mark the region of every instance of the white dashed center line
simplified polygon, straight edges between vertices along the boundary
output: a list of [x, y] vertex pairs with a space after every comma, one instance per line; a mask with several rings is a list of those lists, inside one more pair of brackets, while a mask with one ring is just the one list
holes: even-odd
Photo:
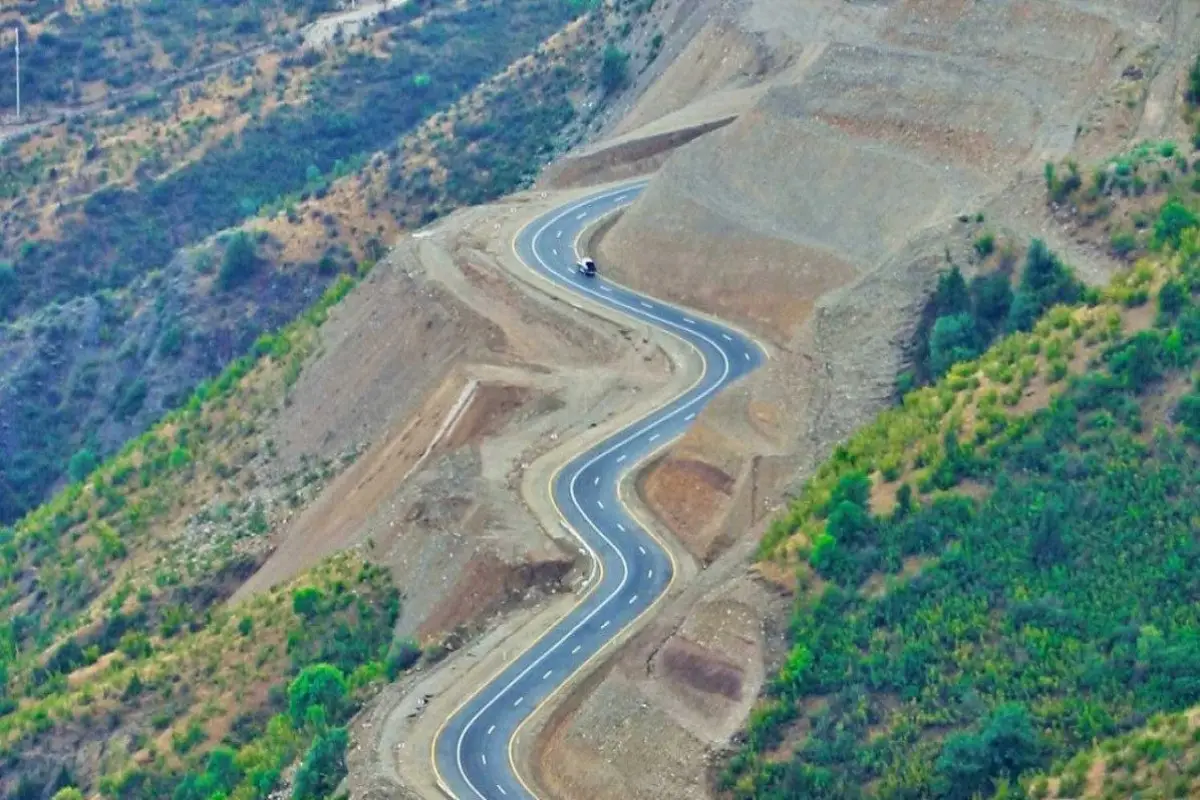
[[613, 292], [612, 288], [607, 286], [602, 285], [601, 287], [600, 287], [602, 291], [606, 292], [611, 293]]
[[571, 654], [573, 655], [578, 653], [581, 648], [581, 645], [577, 645], [572, 649]]
[[627, 531], [626, 530], [625, 527], [620, 523], [617, 523], [617, 528], [623, 532]]
[[684, 316], [683, 321], [687, 324], [692, 325], [696, 324], [694, 319], [689, 318]]
[[487, 760], [486, 755], [481, 755], [481, 760], [483, 765], [486, 766], [487, 764]]
[[597, 474], [594, 479], [594, 483], [593, 481], [594, 486], [598, 486], [600, 481], [600, 478]]
[[646, 551], [644, 547], [639, 545], [638, 549], [641, 554], [644, 555], [646, 554]]
[[600, 627], [601, 630], [605, 629], [609, 626], [611, 622], [610, 620], [606, 620]]
[[692, 412], [694, 413], [691, 413], [685, 417], [685, 421], [689, 421], [693, 420], [696, 416], [696, 412]]
[[638, 595], [633, 595], [628, 602], [629, 606], [630, 605], [634, 604], [638, 598]]
[[660, 438], [660, 434], [656, 433], [649, 437], [649, 441], [652, 442]]
[[514, 707], [519, 706], [522, 702], [524, 698], [521, 696], [516, 699], [513, 704]]
[[653, 309], [653, 305], [644, 301], [639, 301], [641, 305], [645, 308], [649, 309]]
[[627, 455], [623, 454], [617, 458], [615, 462], [620, 463], [626, 460], [627, 456]]
[[543, 681], [547, 679], [551, 676], [552, 672], [552, 670], [547, 670], [542, 677]]
[[587, 215], [587, 211], [584, 211], [579, 213], [576, 217], [577, 220], [581, 220], [585, 218]]
[[563, 233], [562, 229], [558, 230], [556, 234], [556, 238], [561, 239], [563, 234]]
[[554, 250], [553, 248], [553, 253], [556, 257], [559, 253], [559, 252], [556, 248]]
[[486, 733], [486, 734], [490, 736], [494, 731], [496, 726], [495, 725], [491, 725], [488, 729]]
[[750, 361], [751, 359], [749, 352], [744, 352], [744, 357], [746, 361]]
[[647, 579], [653, 578], [653, 570], [648, 570], [647, 575]]
[[506, 796], [507, 792], [501, 785], [497, 784], [496, 783], [496, 788], [501, 794], [502, 795]]
[[597, 506], [601, 509], [603, 510], [604, 508], [604, 506], [602, 502], [598, 500], [597, 502]]
[[732, 337], [727, 334], [723, 333], [720, 335], [727, 341], [733, 341]]

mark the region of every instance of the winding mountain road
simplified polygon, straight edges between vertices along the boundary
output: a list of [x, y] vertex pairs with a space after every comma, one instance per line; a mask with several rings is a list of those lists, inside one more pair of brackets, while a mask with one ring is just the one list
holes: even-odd
[[669, 554], [636, 522], [618, 497], [620, 478], [638, 462], [684, 432], [705, 404], [722, 388], [753, 370], [766, 358], [759, 346], [743, 335], [700, 316], [621, 287], [602, 277], [586, 278], [575, 273], [576, 243], [582, 231], [599, 217], [633, 201], [645, 184], [639, 182], [572, 202], [535, 220], [519, 232], [514, 244], [518, 257], [539, 274], [643, 323], [652, 324], [686, 341], [701, 354], [704, 374], [690, 388], [665, 405], [575, 457], [552, 480], [553, 501], [566, 524], [581, 541], [597, 566], [584, 599], [546, 634], [454, 712], [434, 740], [432, 757], [441, 789], [459, 800], [517, 800], [535, 796], [517, 773], [510, 747], [519, 726], [548, 696], [659, 598], [672, 581], [673, 565]]

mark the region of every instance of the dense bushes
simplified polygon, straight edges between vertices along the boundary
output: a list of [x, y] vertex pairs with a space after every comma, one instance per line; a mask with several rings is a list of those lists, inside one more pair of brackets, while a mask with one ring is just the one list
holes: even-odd
[[[1200, 450], [1193, 444], [1200, 421], [1200, 390], [1185, 391], [1152, 429], [1147, 418], [1166, 382], [1190, 381], [1200, 352], [1200, 314], [1192, 295], [1200, 289], [1200, 241], [1194, 228], [1179, 235], [1178, 253], [1156, 271], [1145, 264], [1113, 283], [1104, 306], [1047, 313], [1033, 336], [1013, 335], [992, 349], [1018, 358], [1059, 357], [1065, 341], [1092, 342], [1093, 366], [1033, 414], [987, 417], [997, 394], [978, 388], [979, 372], [999, 381], [999, 356], [951, 370], [940, 385], [914, 393], [876, 425], [835, 450], [785, 517], [770, 527], [762, 552], [777, 555], [790, 531], [801, 558], [801, 590], [791, 625], [792, 650], [749, 720], [744, 746], [726, 765], [721, 784], [736, 797], [793, 798], [1025, 796], [1031, 772], [1065, 760], [1097, 739], [1137, 728], [1154, 712], [1184, 709], [1200, 701], [1200, 552], [1194, 521], [1200, 517]], [[1004, 328], [1030, 327], [1029, 313], [1084, 293], [1065, 268], [1042, 248], [1033, 249]], [[1128, 305], [1155, 283], [1160, 286], [1155, 327], [1121, 337], [1114, 306]], [[934, 300], [946, 317], [976, 309], [960, 277], [945, 276]], [[875, 470], [882, 483], [905, 479], [886, 506], [872, 509]], [[789, 752], [777, 749], [796, 725], [807, 732]], [[900, 449], [900, 457], [866, 448], [868, 436]], [[974, 482], [969, 490], [955, 491], [966, 477]]]
[[1001, 271], [976, 276], [968, 285], [957, 266], [941, 274], [918, 327], [914, 347], [914, 373], [900, 380], [905, 390], [915, 384], [924, 384], [943, 376], [956, 363], [973, 359], [985, 350], [1001, 333], [1030, 330], [1037, 319], [1052, 305], [1076, 303], [1084, 294], [1083, 286], [1070, 271], [1041, 241], [1034, 239], [1029, 249], [1016, 293], [1012, 289], [1009, 275]]

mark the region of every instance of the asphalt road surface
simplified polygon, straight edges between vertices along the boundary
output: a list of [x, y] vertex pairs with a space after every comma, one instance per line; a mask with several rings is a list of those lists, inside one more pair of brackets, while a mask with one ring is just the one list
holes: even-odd
[[529, 267], [576, 292], [685, 339], [703, 355], [704, 373], [697, 383], [670, 402], [579, 455], [558, 473], [551, 490], [559, 513], [602, 568], [593, 573], [590, 591], [576, 608], [457, 711], [434, 741], [433, 758], [442, 788], [461, 800], [515, 800], [532, 797], [510, 764], [509, 744], [520, 723], [557, 687], [654, 602], [671, 582], [673, 564], [664, 550], [632, 518], [617, 497], [620, 477], [641, 459], [683, 433], [706, 403], [723, 387], [758, 367], [766, 357], [757, 344], [717, 323], [621, 287], [604, 278], [604, 264], [598, 264], [599, 275], [589, 278], [576, 273], [576, 240], [583, 229], [601, 215], [632, 202], [645, 184], [633, 184], [578, 200], [532, 222], [517, 235], [516, 251]]

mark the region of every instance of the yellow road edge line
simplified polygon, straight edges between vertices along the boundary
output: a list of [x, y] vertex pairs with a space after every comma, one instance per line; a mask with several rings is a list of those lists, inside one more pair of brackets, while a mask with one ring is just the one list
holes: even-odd
[[[583, 596], [557, 619], [530, 644], [498, 669], [492, 679], [481, 684], [446, 716], [435, 732], [430, 744], [430, 759], [437, 787], [449, 797], [459, 800], [444, 779], [437, 765], [436, 752], [437, 744], [449, 721], [481, 693], [502, 673], [554, 631], [568, 616], [589, 600], [602, 583], [606, 571], [602, 560], [582, 535], [567, 520], [554, 495], [553, 486], [560, 473], [580, 454], [589, 448], [584, 448], [569, 457], [553, 471], [546, 484], [552, 505], [569, 532], [581, 542], [599, 568], [598, 578]], [[510, 738], [508, 749], [510, 768], [523, 788], [533, 797], [539, 796], [529, 786], [515, 763], [514, 744], [525, 724], [571, 681], [620, 639], [667, 597], [676, 580], [678, 564], [672, 551], [650, 525], [646, 525], [631, 508], [622, 501], [622, 505], [667, 555], [672, 567], [671, 579], [657, 598], [642, 612], [568, 676], [521, 721]], [[686, 395], [702, 382], [707, 373], [708, 361], [701, 350], [679, 334], [656, 325], [659, 331], [680, 341], [699, 355], [704, 369], [694, 382], [663, 405], [669, 404]], [[729, 328], [754, 342], [766, 359], [771, 360], [770, 351], [755, 337], [723, 321], [674, 303], [645, 295], [680, 312], [708, 316], [713, 323]], [[536, 278], [558, 289], [565, 288], [544, 275], [520, 256], [515, 244], [521, 234], [538, 221], [539, 216], [519, 228], [510, 239], [510, 251]], [[620, 486], [627, 476], [679, 440], [682, 434], [666, 441], [620, 474], [617, 483], [617, 496], [621, 498]], [[629, 190], [642, 181], [638, 180], [581, 199], [596, 199]], [[638, 318], [582, 295], [581, 299], [589, 301], [613, 313], [641, 322]], [[584, 226], [572, 244], [577, 248], [579, 240], [591, 226]], [[614, 432], [613, 436], [631, 426], [627, 425]], [[616, 213], [616, 209], [599, 218]]]

